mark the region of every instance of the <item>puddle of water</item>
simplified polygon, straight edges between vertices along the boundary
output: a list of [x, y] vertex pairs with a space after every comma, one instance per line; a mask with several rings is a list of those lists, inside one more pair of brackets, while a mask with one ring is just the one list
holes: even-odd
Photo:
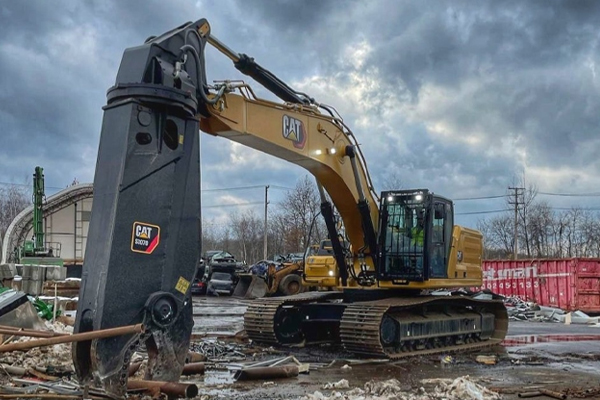
[[505, 339], [501, 344], [507, 347], [529, 344], [540, 343], [563, 342], [595, 341], [600, 341], [600, 335], [570, 335], [550, 334], [545, 335], [528, 335], [512, 336]]

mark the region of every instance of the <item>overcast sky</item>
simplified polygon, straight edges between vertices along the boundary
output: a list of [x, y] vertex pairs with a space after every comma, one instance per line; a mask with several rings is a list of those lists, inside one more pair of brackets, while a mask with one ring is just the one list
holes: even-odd
[[[291, 86], [337, 108], [361, 142], [377, 191], [394, 175], [401, 179], [403, 188], [424, 187], [454, 199], [500, 195], [523, 178], [543, 192], [578, 193], [600, 192], [600, 95], [596, 64], [599, 59], [600, 1], [332, 1], [184, 0], [157, 1], [6, 1], [0, 3], [0, 183], [24, 183], [37, 164], [44, 167], [50, 192], [70, 184], [75, 177], [81, 182], [92, 182], [106, 91], [113, 84], [124, 48], [140, 45], [148, 36], [160, 34], [185, 22], [207, 17], [214, 35], [236, 51], [249, 54]], [[291, 187], [306, 173], [298, 167], [222, 139], [202, 134], [202, 188], [209, 189], [268, 185]], [[205, 206], [262, 202], [263, 188], [203, 192]], [[242, 77], [225, 57], [210, 49], [207, 53], [209, 79], [236, 79]], [[456, 202], [457, 214], [506, 208], [502, 199]], [[554, 207], [597, 207], [598, 197], [546, 197]], [[204, 215], [221, 220], [234, 210], [261, 209], [259, 204], [242, 207], [206, 207]], [[494, 214], [459, 215], [458, 221], [473, 226], [477, 218]], [[285, 190], [272, 188], [272, 201], [280, 200]]]

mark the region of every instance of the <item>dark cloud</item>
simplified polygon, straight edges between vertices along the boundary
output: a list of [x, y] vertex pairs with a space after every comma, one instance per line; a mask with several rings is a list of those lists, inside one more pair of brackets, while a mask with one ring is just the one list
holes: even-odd
[[[106, 90], [113, 84], [123, 50], [185, 22], [205, 17], [211, 22], [213, 33], [233, 49], [250, 55], [282, 79], [339, 108], [361, 142], [375, 183], [382, 183], [391, 171], [397, 171], [406, 187], [426, 186], [451, 198], [503, 193], [523, 172], [543, 189], [588, 192], [600, 185], [599, 82], [597, 76], [600, 5], [597, 1], [395, 1], [277, 1], [235, 0], [191, 2], [184, 0], [50, 2], [35, 0], [0, 3], [0, 125], [0, 182], [22, 180], [38, 164], [45, 167], [50, 186], [63, 187], [76, 176], [80, 181], [92, 181]], [[299, 168], [253, 150], [234, 146], [225, 139], [206, 137], [202, 148], [203, 188], [274, 184], [291, 187], [304, 172]], [[209, 79], [248, 79], [231, 67], [231, 62], [212, 49], [207, 49]], [[231, 193], [239, 201], [260, 201], [261, 192]], [[274, 97], [254, 84], [260, 96]], [[485, 202], [471, 207], [485, 210]]]

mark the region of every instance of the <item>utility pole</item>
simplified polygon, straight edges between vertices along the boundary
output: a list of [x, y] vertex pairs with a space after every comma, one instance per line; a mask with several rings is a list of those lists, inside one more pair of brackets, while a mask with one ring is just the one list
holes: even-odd
[[518, 212], [520, 201], [520, 195], [521, 197], [525, 188], [519, 187], [509, 187], [508, 189], [514, 191], [514, 200], [509, 200], [508, 203], [514, 206], [514, 246], [514, 260], [518, 260]]
[[269, 185], [265, 185], [265, 192], [264, 213], [264, 228], [263, 249], [263, 259], [266, 260], [267, 258], [267, 248], [268, 226], [268, 217], [267, 219], [268, 213], [268, 193]]

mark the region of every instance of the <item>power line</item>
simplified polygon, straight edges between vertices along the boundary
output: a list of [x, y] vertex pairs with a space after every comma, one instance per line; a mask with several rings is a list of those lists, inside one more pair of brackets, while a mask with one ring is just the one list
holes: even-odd
[[575, 209], [585, 211], [600, 211], [600, 208], [594, 207], [581, 208], [577, 207], [569, 207], [571, 208], [563, 207], [549, 207], [553, 210], [570, 211]]
[[578, 193], [580, 194], [574, 193], [561, 193], [541, 192], [537, 192], [537, 194], [544, 195], [553, 196], [574, 197], [595, 197], [600, 196], [600, 192], [590, 193]]
[[[5, 182], [0, 182], [0, 185], [9, 186], [28, 187], [28, 188], [31, 187], [31, 184], [21, 184]], [[44, 186], [46, 187], [45, 188], [50, 189], [54, 189], [61, 190], [65, 188], [60, 187]]]
[[211, 205], [205, 206], [201, 206], [202, 209], [209, 208], [214, 208], [233, 207], [241, 207], [255, 205], [264, 204], [264, 202], [249, 202], [247, 203], [233, 204]]
[[205, 189], [201, 189], [201, 192], [213, 192], [230, 191], [245, 190], [256, 189], [260, 188], [263, 189], [267, 186], [271, 188], [283, 190], [293, 190], [293, 188], [286, 187], [282, 186], [274, 185], [252, 185], [252, 186], [230, 187], [223, 188]]
[[263, 188], [267, 185], [256, 185], [252, 186], [234, 187], [225, 188], [205, 189], [201, 189], [201, 192], [212, 192], [227, 191], [246, 190], [259, 188]]
[[275, 185], [269, 185], [271, 189], [272, 188], [283, 190], [293, 190], [293, 188], [283, 186]]
[[500, 209], [496, 210], [489, 210], [483, 211], [465, 212], [455, 213], [455, 215], [469, 215], [484, 214], [497, 213], [501, 212], [512, 211], [509, 209]]
[[458, 198], [452, 200], [454, 201], [463, 201], [474, 200], [489, 199], [502, 198], [507, 197], [506, 193], [505, 195], [500, 195], [486, 196], [478, 197]]

